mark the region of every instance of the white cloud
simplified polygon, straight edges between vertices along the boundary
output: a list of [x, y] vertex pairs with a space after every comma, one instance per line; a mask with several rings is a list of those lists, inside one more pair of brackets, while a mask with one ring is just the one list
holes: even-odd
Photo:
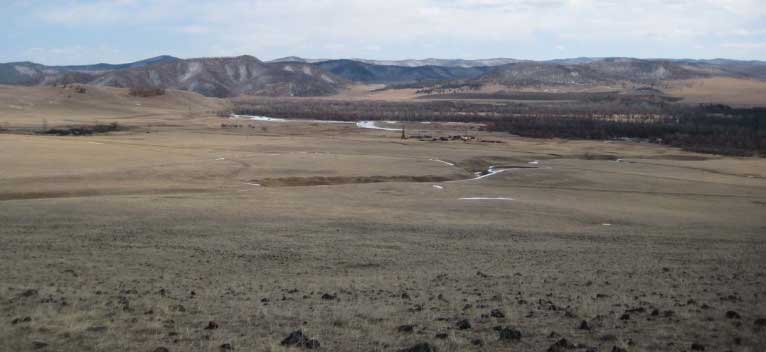
[[[721, 42], [749, 42], [764, 34], [766, 11], [763, 0], [411, 0], [243, 0], [215, 1], [211, 0], [181, 1], [118, 0], [114, 1], [73, 1], [65, 6], [60, 2], [50, 2], [37, 11], [37, 21], [86, 30], [112, 29], [117, 27], [156, 28], [173, 28], [173, 32], [194, 36], [195, 41], [207, 42], [208, 50], [230, 54], [249, 53], [279, 56], [294, 54], [297, 48], [304, 51], [352, 56], [360, 51], [387, 53], [369, 48], [422, 47], [428, 43], [440, 42], [442, 47], [472, 48], [481, 45], [482, 50], [489, 52], [495, 46], [497, 56], [506, 55], [501, 49], [510, 45], [521, 47], [545, 40], [553, 51], [559, 41], [589, 43], [593, 48], [623, 50], [627, 42], [638, 48], [660, 48], [669, 46], [694, 50], [699, 47], [714, 48]], [[408, 53], [388, 53], [388, 57], [428, 55], [423, 53]], [[573, 43], [567, 48], [587, 50], [586, 46]], [[472, 53], [456, 52], [452, 56], [471, 56]], [[653, 52], [645, 56], [663, 56], [661, 52]], [[720, 41], [707, 46], [712, 39]]]

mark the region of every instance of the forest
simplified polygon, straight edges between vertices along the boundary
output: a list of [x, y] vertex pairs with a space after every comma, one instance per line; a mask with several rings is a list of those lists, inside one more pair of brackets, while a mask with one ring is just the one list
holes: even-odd
[[[362, 101], [280, 98], [246, 98], [235, 100], [233, 111], [220, 112], [223, 117], [231, 113], [282, 118], [349, 121], [377, 120], [485, 123], [487, 130], [505, 132], [525, 137], [605, 140], [630, 139], [662, 144], [705, 153], [746, 156], [763, 155], [766, 147], [766, 108], [734, 108], [723, 105], [707, 105], [691, 106], [652, 96], [623, 96], [603, 94], [594, 96], [577, 96], [535, 97], [533, 102], [506, 101], [500, 100], [490, 103], [466, 100], [431, 100], [404, 102], [366, 100]], [[517, 94], [508, 96], [515, 98], [531, 96]]]

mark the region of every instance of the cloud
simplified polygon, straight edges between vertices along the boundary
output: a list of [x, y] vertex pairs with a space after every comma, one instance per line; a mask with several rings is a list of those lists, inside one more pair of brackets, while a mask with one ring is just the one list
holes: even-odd
[[[191, 44], [182, 48], [198, 55], [251, 53], [264, 58], [296, 54], [321, 56], [340, 55], [352, 57], [372, 53], [388, 58], [423, 57], [443, 53], [452, 57], [501, 56], [516, 54], [523, 58], [537, 58], [559, 54], [558, 43], [567, 42], [567, 53], [585, 55], [683, 56], [683, 50], [700, 55], [720, 56], [730, 50], [740, 54], [753, 54], [753, 48], [725, 46], [721, 43], [759, 43], [766, 30], [766, 9], [761, 0], [401, 0], [199, 0], [192, 2], [177, 0], [153, 1], [148, 0], [88, 1], [69, 0], [33, 3], [20, 20], [44, 27], [65, 28], [77, 36], [77, 31], [86, 36], [98, 31], [108, 34], [142, 30], [150, 34], [150, 43], [182, 43], [185, 35]], [[125, 39], [138, 42], [146, 38], [130, 38]]]

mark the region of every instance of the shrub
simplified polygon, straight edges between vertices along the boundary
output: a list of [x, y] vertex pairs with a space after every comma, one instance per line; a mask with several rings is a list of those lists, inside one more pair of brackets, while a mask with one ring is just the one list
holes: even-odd
[[160, 96], [165, 94], [165, 89], [156, 87], [131, 87], [129, 93], [131, 96], [142, 97], [147, 97]]

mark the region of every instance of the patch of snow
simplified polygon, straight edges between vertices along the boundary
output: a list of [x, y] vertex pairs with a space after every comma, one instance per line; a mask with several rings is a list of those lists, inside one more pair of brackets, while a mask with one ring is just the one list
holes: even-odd
[[303, 66], [302, 70], [304, 74], [311, 76], [314, 74], [309, 66]]
[[222, 157], [214, 159], [217, 161], [222, 161], [226, 159]]
[[612, 226], [612, 224], [608, 223], [603, 223], [602, 226]]
[[257, 187], [261, 187], [261, 184], [255, 183], [245, 183], [245, 184]]
[[290, 72], [294, 72], [294, 70], [292, 66], [288, 65], [284, 67], [283, 70], [286, 71]]
[[537, 160], [533, 161], [531, 161], [527, 164], [536, 165], [537, 165], [541, 162]]
[[281, 122], [285, 122], [288, 120], [279, 118], [274, 118], [263, 116], [238, 115], [233, 115], [233, 118], [238, 119], [247, 119], [257, 121]]
[[29, 76], [33, 76], [36, 75], [36, 71], [34, 69], [24, 66], [19, 65], [15, 65], [14, 68], [17, 72], [23, 75]]
[[188, 66], [187, 71], [181, 78], [180, 76], [180, 81], [186, 81], [190, 79], [203, 70], [203, 66], [201, 62], [192, 61], [194, 62], [190, 62]]
[[388, 128], [378, 127], [375, 122], [376, 121], [358, 121], [360, 122], [356, 122], [356, 126], [360, 128], [371, 129], [383, 130], [388, 131], [401, 131], [401, 129], [399, 128]]
[[333, 84], [337, 83], [334, 80], [325, 74], [322, 74], [321, 77], [321, 79], [329, 83]]
[[442, 190], [443, 188], [444, 190], [444, 187], [439, 185], [433, 185], [432, 187], [436, 189]]
[[100, 145], [104, 143], [96, 142], [88, 142], [86, 143], [91, 144]]
[[498, 174], [507, 171], [507, 169], [495, 169], [495, 167], [491, 165], [488, 169], [486, 174], [476, 173], [479, 175], [476, 177], [468, 180], [478, 180]]
[[445, 164], [449, 166], [455, 166], [455, 164], [453, 163], [448, 162], [438, 159], [430, 159], [428, 160], [433, 161]]

